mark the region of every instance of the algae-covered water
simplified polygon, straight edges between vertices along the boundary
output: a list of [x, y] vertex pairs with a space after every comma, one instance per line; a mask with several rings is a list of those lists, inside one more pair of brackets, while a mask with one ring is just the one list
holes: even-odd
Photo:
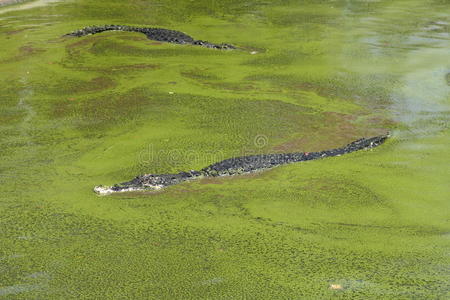
[[[450, 131], [448, 126], [450, 107], [450, 5], [446, 0], [370, 1], [269, 1], [72, 0], [66, 1], [39, 1], [0, 7], [0, 299], [332, 299], [450, 299], [450, 186]], [[375, 149], [317, 161], [294, 164], [251, 175], [186, 182], [157, 193], [123, 194], [101, 197], [92, 192], [94, 185], [120, 183], [143, 173], [166, 173], [201, 168], [228, 157], [247, 154], [323, 150], [338, 147], [361, 137], [381, 134], [391, 130], [392, 139]], [[142, 33], [111, 32], [80, 38], [62, 38], [63, 34], [93, 24], [119, 24], [167, 28], [182, 31], [197, 39], [235, 44], [244, 50], [226, 51], [149, 41]]]

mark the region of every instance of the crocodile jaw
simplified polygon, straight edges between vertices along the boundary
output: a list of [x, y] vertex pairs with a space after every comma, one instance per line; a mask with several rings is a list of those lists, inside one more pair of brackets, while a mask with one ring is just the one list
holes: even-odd
[[100, 186], [102, 185], [94, 187], [93, 191], [99, 195], [108, 195], [114, 193], [132, 192], [149, 190], [154, 191], [162, 189], [164, 187], [161, 185], [150, 186], [140, 187], [130, 187], [122, 188], [118, 189], [111, 186]]

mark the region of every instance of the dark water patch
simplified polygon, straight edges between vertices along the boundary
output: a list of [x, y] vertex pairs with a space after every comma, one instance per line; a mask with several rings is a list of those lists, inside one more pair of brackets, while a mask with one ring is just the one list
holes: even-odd
[[361, 223], [357, 224], [356, 223], [334, 222], [323, 222], [325, 223], [315, 224], [322, 226], [328, 224], [328, 230], [336, 230], [336, 226], [340, 227], [344, 227], [353, 228], [356, 230], [370, 230], [384, 232], [390, 232], [395, 235], [404, 236], [409, 235], [417, 237], [438, 237], [446, 234], [446, 229], [434, 227], [435, 226], [419, 226], [421, 225], [413, 226], [404, 226], [392, 225], [388, 226], [375, 224], [365, 224]]
[[400, 126], [399, 122], [389, 119], [380, 115], [376, 115], [374, 116], [370, 116], [367, 118], [366, 119], [368, 124], [372, 124], [373, 125], [377, 127], [375, 128], [387, 128], [392, 129], [397, 128]]
[[27, 27], [29, 28], [24, 28], [13, 30], [5, 31], [1, 32], [9, 36], [15, 35], [21, 33], [30, 29], [33, 29], [33, 27]]
[[144, 107], [148, 107], [149, 101], [141, 91], [135, 90], [128, 93], [122, 94], [114, 94], [110, 95], [84, 99], [64, 99], [54, 103], [51, 112], [52, 116], [58, 118], [65, 118], [69, 117], [74, 123], [76, 127], [82, 130], [99, 131], [131, 121], [142, 115], [144, 111]]
[[206, 70], [194, 69], [180, 72], [182, 76], [193, 80], [197, 83], [201, 85], [206, 86], [210, 88], [221, 90], [238, 91], [245, 91], [254, 90], [255, 88], [254, 86], [248, 83], [238, 82], [228, 82], [224, 80], [217, 74], [215, 74], [210, 71]]
[[82, 81], [84, 80], [65, 79], [61, 79], [57, 84], [38, 87], [38, 89], [42, 89], [44, 93], [52, 95], [59, 95], [64, 94], [66, 99], [73, 99], [72, 95], [83, 94], [94, 92], [98, 92], [114, 88], [117, 84], [114, 80], [109, 77], [95, 77], [90, 80]]
[[328, 224], [333, 225], [330, 227], [334, 227], [336, 225], [341, 226], [358, 227], [365, 228], [384, 229], [388, 229], [393, 227], [387, 226], [376, 225], [368, 224], [354, 224], [350, 223], [334, 222], [327, 222], [324, 224]]
[[77, 40], [73, 42], [66, 45], [66, 49], [69, 51], [72, 50], [76, 50], [92, 44], [96, 41], [101, 39], [105, 39], [105, 37], [103, 36], [94, 36], [83, 39]]
[[44, 51], [45, 51], [44, 49], [36, 48], [32, 46], [23, 46], [19, 48], [20, 54], [20, 56], [28, 56], [43, 52]]
[[212, 82], [204, 83], [204, 85], [210, 86], [210, 87], [221, 90], [238, 91], [250, 91], [255, 89], [254, 85], [248, 84], [244, 84], [241, 82], [231, 82], [219, 81], [217, 82]]
[[151, 64], [142, 63], [138, 64], [120, 65], [113, 66], [109, 68], [103, 68], [93, 69], [93, 71], [105, 72], [107, 73], [120, 74], [136, 72], [144, 71], [149, 70], [153, 70], [160, 69], [160, 65], [156, 64]]
[[47, 51], [43, 48], [39, 48], [31, 45], [23, 45], [25, 46], [21, 46], [18, 50], [18, 54], [17, 54], [10, 58], [6, 59], [1, 62], [5, 63], [13, 63], [34, 57]]
[[8, 109], [2, 110], [0, 113], [0, 124], [3, 125], [13, 125], [18, 123], [22, 121], [26, 114], [24, 111], [18, 108], [10, 108]]
[[269, 218], [259, 217], [255, 217], [251, 216], [250, 219], [261, 224], [264, 224], [265, 226], [274, 227], [279, 227], [284, 229], [282, 230], [290, 230], [308, 234], [314, 234], [318, 233], [318, 230], [311, 228], [302, 227], [290, 224], [289, 222], [281, 222], [273, 221], [273, 220]]
[[222, 78], [221, 77], [207, 70], [196, 69], [192, 69], [190, 70], [186, 70], [179, 73], [184, 77], [196, 80], [202, 82], [212, 80], [219, 80]]
[[[295, 138], [292, 138], [280, 144], [272, 146], [272, 150], [278, 152], [288, 152], [297, 151], [300, 149], [303, 151], [318, 151], [330, 148], [337, 144], [343, 144], [353, 139], [358, 136], [370, 136], [383, 133], [387, 130], [383, 129], [378, 131], [368, 127], [363, 128], [355, 123], [360, 114], [349, 114], [330, 112], [322, 112], [322, 121], [315, 126], [313, 130], [305, 132], [298, 132]], [[328, 135], [332, 131], [335, 136], [331, 139], [325, 139], [322, 137]]]

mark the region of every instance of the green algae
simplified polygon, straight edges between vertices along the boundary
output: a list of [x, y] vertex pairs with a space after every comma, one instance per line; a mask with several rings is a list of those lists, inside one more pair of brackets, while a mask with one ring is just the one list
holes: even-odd
[[[0, 296], [9, 299], [111, 299], [134, 298], [177, 299], [234, 298], [325, 299], [329, 298], [440, 299], [448, 298], [449, 190], [447, 183], [449, 159], [448, 96], [448, 5], [443, 1], [271, 1], [128, 1], [103, 2], [82, 0], [0, 14], [0, 132], [0, 215]], [[98, 198], [92, 191], [93, 186], [124, 181], [144, 172], [174, 172], [199, 168], [234, 155], [295, 151], [311, 151], [335, 148], [362, 136], [380, 133], [393, 129], [393, 138], [380, 148], [334, 158], [290, 165], [251, 175], [188, 182], [157, 193], [124, 194]], [[112, 23], [164, 27], [183, 31], [199, 39], [237, 44], [243, 51], [217, 51], [196, 47], [155, 43], [136, 33], [110, 32], [78, 39], [60, 38], [63, 34], [87, 25]], [[330, 284], [341, 284], [342, 290], [330, 290]]]

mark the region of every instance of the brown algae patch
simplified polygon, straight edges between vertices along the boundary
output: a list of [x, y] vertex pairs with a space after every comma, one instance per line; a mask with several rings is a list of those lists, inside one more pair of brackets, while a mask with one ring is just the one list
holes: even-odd
[[66, 52], [71, 59], [64, 59], [62, 65], [68, 68], [84, 71], [89, 71], [115, 75], [120, 75], [135, 72], [160, 69], [161, 65], [158, 63], [152, 63], [144, 62], [132, 63], [132, 62], [124, 64], [122, 61], [100, 60], [97, 59], [95, 63], [90, 62], [91, 57], [87, 53], [89, 52], [89, 48], [93, 46], [97, 41], [108, 38], [100, 35], [101, 36], [91, 36], [66, 45]]
[[372, 123], [361, 124], [358, 120], [361, 117], [365, 116], [364, 110], [353, 114], [349, 114], [334, 112], [326, 112], [316, 113], [316, 118], [322, 121], [311, 124], [311, 128], [307, 128], [294, 134], [292, 138], [280, 144], [272, 146], [272, 150], [276, 152], [282, 152], [305, 151], [309, 152], [335, 148], [361, 137], [366, 137], [380, 135], [386, 133], [386, 127], [382, 126], [388, 122], [384, 119], [374, 119]]
[[[67, 44], [66, 47], [67, 51], [73, 51], [77, 50], [79, 51], [87, 46], [92, 46], [92, 44], [101, 39], [105, 39], [107, 37], [101, 36], [90, 36], [90, 37], [82, 39], [77, 40], [74, 42]], [[72, 38], [64, 38], [69, 40]]]
[[59, 118], [65, 118], [70, 117], [78, 129], [89, 129], [102, 130], [118, 123], [129, 122], [132, 116], [135, 118], [143, 113], [143, 108], [149, 104], [148, 99], [138, 91], [132, 91], [128, 93], [120, 95], [108, 95], [85, 99], [69, 98], [57, 102], [53, 105], [52, 116]]
[[137, 64], [119, 65], [111, 67], [112, 68], [100, 68], [95, 71], [99, 71], [104, 72], [121, 73], [126, 73], [138, 71], [155, 70], [160, 68], [160, 65], [156, 64], [140, 63]]
[[2, 32], [5, 34], [9, 36], [18, 34], [24, 32], [24, 31], [32, 29], [34, 27], [27, 27], [29, 28], [24, 28], [13, 30]]
[[46, 88], [46, 92], [49, 94], [58, 94], [73, 95], [90, 93], [113, 89], [117, 84], [114, 80], [109, 77], [95, 77], [88, 81], [67, 79], [60, 82], [55, 85]]
[[42, 48], [38, 48], [31, 45], [23, 45], [25, 46], [21, 46], [18, 50], [19, 53], [12, 57], [13, 58], [6, 59], [1, 62], [5, 63], [13, 63], [33, 57], [43, 53], [47, 51], [46, 50]]
[[23, 46], [19, 48], [20, 53], [19, 56], [28, 56], [33, 55], [44, 52], [46, 50], [42, 49], [33, 47], [34, 46]]
[[204, 69], [200, 69], [196, 69], [184, 70], [180, 72], [181, 76], [191, 79], [201, 82], [202, 82], [213, 80], [220, 80], [224, 78], [222, 78], [216, 74], [215, 74], [210, 71]]
[[188, 78], [192, 80], [196, 83], [203, 86], [207, 86], [209, 88], [221, 90], [238, 91], [255, 91], [255, 86], [247, 82], [234, 82], [226, 81], [221, 77], [209, 70], [193, 69], [180, 72], [181, 76]]

